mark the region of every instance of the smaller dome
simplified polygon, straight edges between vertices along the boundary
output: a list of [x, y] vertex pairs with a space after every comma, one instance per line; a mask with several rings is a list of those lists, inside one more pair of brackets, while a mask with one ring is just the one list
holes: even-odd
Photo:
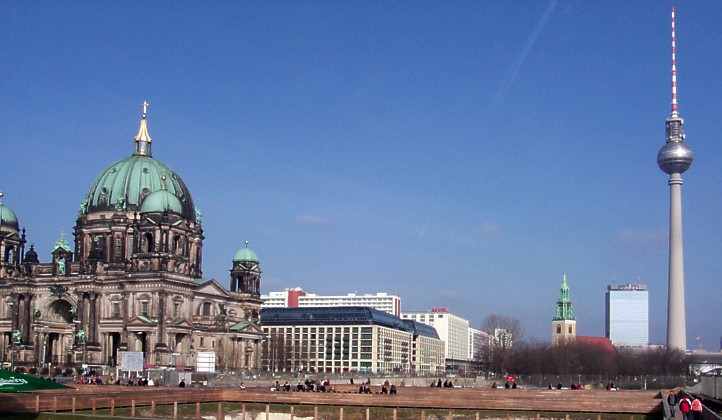
[[6, 227], [10, 228], [14, 230], [18, 230], [19, 226], [18, 218], [14, 212], [8, 207], [1, 203], [0, 204], [0, 227]]
[[235, 254], [233, 258], [233, 262], [253, 262], [257, 263], [259, 262], [258, 258], [256, 254], [253, 250], [248, 247], [248, 241], [246, 241], [245, 246], [239, 249]]
[[183, 206], [178, 198], [178, 197], [166, 190], [160, 190], [152, 193], [143, 200], [140, 210], [141, 213], [156, 213], [171, 212], [179, 215], [183, 215]]

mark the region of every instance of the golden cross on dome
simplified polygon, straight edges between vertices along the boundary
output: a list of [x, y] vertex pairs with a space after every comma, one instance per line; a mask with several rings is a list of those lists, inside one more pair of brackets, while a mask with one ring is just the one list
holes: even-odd
[[144, 100], [142, 106], [143, 112], [143, 116], [144, 118], [147, 114], [148, 109], [150, 105], [150, 103], [146, 100]]

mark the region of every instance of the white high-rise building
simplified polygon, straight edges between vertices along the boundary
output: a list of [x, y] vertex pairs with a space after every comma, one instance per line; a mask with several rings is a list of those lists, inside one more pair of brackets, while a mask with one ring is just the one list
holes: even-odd
[[425, 324], [433, 326], [436, 330], [440, 338], [445, 344], [445, 356], [447, 360], [447, 366], [450, 365], [450, 361], [460, 361], [465, 362], [470, 360], [469, 353], [469, 334], [470, 326], [469, 321], [456, 315], [449, 313], [448, 308], [434, 308], [429, 312], [405, 312], [401, 313], [401, 319], [410, 319]]
[[605, 303], [606, 309], [606, 337], [616, 346], [647, 346], [649, 342], [649, 304], [648, 291], [646, 285], [638, 284], [627, 284], [615, 286], [611, 285], [607, 288]]
[[262, 308], [279, 307], [297, 308], [298, 307], [342, 307], [353, 306], [370, 307], [378, 310], [383, 311], [398, 317], [400, 314], [400, 297], [386, 293], [364, 294], [351, 293], [344, 295], [321, 295], [313, 293], [307, 293], [298, 287], [278, 292], [271, 292], [261, 296], [262, 302]]
[[489, 335], [485, 332], [472, 327], [469, 327], [469, 346], [468, 361], [479, 361], [481, 358], [483, 348], [489, 345], [492, 341]]

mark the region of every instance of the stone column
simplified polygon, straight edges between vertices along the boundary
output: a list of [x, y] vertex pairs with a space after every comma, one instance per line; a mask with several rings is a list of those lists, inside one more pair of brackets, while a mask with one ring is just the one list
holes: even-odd
[[16, 293], [12, 296], [13, 301], [12, 326], [12, 331], [17, 330], [20, 325], [20, 315], [21, 311], [20, 304], [20, 295]]
[[166, 314], [166, 295], [167, 295], [165, 291], [160, 291], [158, 294], [158, 341], [156, 345], [156, 349], [161, 349], [166, 350], [167, 348], [165, 333], [166, 333], [165, 322]]
[[25, 333], [24, 331], [25, 344], [32, 345], [32, 322], [33, 318], [32, 307], [32, 299], [33, 295], [30, 293], [25, 293], [25, 308], [26, 312], [25, 319]]
[[120, 308], [123, 319], [123, 329], [120, 334], [120, 349], [130, 350], [130, 346], [128, 342], [128, 305], [130, 305], [129, 297], [130, 293], [126, 292], [122, 292], [123, 300]]
[[88, 343], [97, 346], [98, 344], [98, 338], [97, 333], [98, 327], [97, 306], [97, 302], [98, 294], [95, 292], [91, 292], [89, 298], [90, 311], [89, 316], [89, 332]]
[[[76, 312], [78, 319], [79, 323], [79, 327], [81, 330], [85, 330], [85, 323], [86, 319], [85, 312], [85, 293], [81, 292], [78, 292], [78, 302]], [[74, 335], [73, 339], [74, 345], [80, 345], [75, 336]], [[87, 341], [87, 336], [86, 339]]]

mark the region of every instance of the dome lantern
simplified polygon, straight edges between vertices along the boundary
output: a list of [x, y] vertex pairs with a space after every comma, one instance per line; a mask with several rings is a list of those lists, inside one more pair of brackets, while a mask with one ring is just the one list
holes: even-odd
[[151, 146], [152, 139], [149, 133], [147, 123], [147, 114], [150, 104], [147, 100], [142, 103], [142, 111], [140, 124], [138, 132], [134, 138], [136, 145], [135, 155], [152, 157]]

